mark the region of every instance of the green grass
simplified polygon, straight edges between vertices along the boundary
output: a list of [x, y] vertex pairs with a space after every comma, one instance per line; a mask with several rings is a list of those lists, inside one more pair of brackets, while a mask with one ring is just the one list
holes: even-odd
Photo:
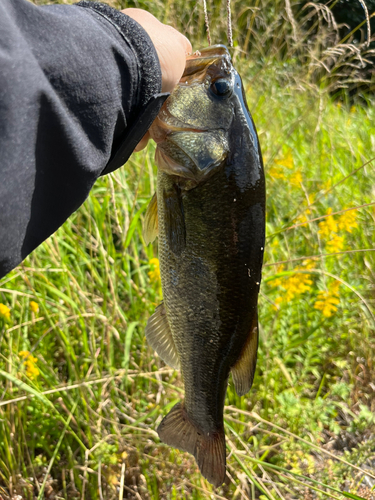
[[[0, 499], [20, 495], [22, 499], [62, 498], [67, 499], [263, 499], [369, 498], [371, 484], [375, 484], [375, 362], [375, 298], [374, 189], [375, 171], [375, 112], [373, 104], [353, 107], [331, 101], [326, 91], [310, 84], [305, 67], [293, 61], [249, 61], [238, 56], [236, 65], [245, 83], [249, 106], [257, 126], [265, 162], [267, 182], [267, 242], [260, 302], [260, 343], [257, 372], [251, 393], [239, 399], [230, 382], [225, 409], [229, 482], [215, 491], [200, 475], [191, 456], [160, 443], [155, 430], [162, 417], [184, 393], [180, 373], [168, 368], [146, 344], [144, 333], [145, 323], [161, 299], [160, 283], [149, 278], [150, 260], [157, 256], [157, 244], [146, 247], [142, 235], [143, 214], [155, 188], [154, 146], [133, 156], [125, 167], [97, 182], [87, 202], [18, 268], [0, 282], [0, 302], [10, 308], [10, 320], [0, 320]], [[353, 219], [343, 218], [343, 210], [371, 204], [349, 212]], [[332, 307], [324, 316], [322, 307], [331, 301]], [[18, 354], [28, 350], [37, 361]], [[36, 313], [30, 306], [31, 300], [40, 306]], [[326, 217], [328, 209], [337, 215]]]

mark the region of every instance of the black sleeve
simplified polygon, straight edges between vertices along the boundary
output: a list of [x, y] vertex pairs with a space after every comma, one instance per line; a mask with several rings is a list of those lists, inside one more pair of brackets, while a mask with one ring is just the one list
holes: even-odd
[[16, 266], [35, 248], [57, 229], [84, 201], [97, 178], [101, 175], [117, 168], [125, 162], [152, 122], [167, 95], [161, 94], [161, 71], [156, 51], [146, 32], [132, 19], [105, 5], [84, 1], [74, 5], [55, 5], [38, 7], [25, 0], [0, 0], [0, 278]]

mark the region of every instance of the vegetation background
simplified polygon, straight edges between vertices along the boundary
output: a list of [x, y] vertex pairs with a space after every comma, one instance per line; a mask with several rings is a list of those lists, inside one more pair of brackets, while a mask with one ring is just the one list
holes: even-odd
[[[375, 498], [375, 315], [374, 189], [375, 121], [371, 77], [371, 48], [366, 47], [366, 24], [350, 35], [332, 14], [334, 6], [362, 8], [361, 23], [365, 18], [363, 9], [357, 1], [320, 3], [289, 0], [231, 0], [235, 64], [244, 80], [249, 106], [257, 126], [264, 157], [267, 181], [267, 242], [260, 302], [260, 342], [257, 372], [253, 388], [246, 397], [237, 397], [230, 382], [224, 415], [228, 450], [228, 483], [215, 490], [199, 475], [193, 457], [161, 444], [154, 429], [182, 394], [181, 374], [165, 366], [144, 340], [145, 323], [161, 299], [156, 245], [146, 247], [142, 235], [143, 214], [155, 189], [154, 145], [132, 157], [125, 167], [98, 181], [86, 203], [24, 263], [0, 282], [0, 499], [46, 499], [258, 499], [279, 500], [329, 498]], [[206, 45], [202, 3], [191, 0], [142, 0], [134, 2], [112, 0], [113, 7], [135, 6], [147, 9], [164, 22], [172, 24], [191, 38], [195, 49]], [[208, 9], [213, 43], [226, 43], [226, 1], [209, 0]]]

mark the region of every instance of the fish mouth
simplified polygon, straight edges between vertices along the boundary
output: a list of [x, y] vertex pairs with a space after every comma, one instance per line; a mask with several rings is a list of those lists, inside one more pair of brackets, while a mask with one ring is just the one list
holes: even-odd
[[209, 178], [223, 162], [227, 156], [229, 149], [228, 140], [225, 131], [221, 130], [216, 130], [189, 132], [186, 128], [179, 132], [170, 133], [165, 140], [157, 145], [155, 160], [160, 171], [184, 179], [184, 189], [190, 189], [199, 183]]
[[221, 79], [233, 82], [234, 70], [228, 50], [225, 46], [218, 45], [207, 48], [188, 57], [184, 73], [178, 85], [164, 104], [149, 130], [151, 138], [156, 142], [157, 146], [155, 159], [159, 169], [167, 174], [176, 176], [183, 180], [189, 189], [210, 177], [223, 162], [229, 152], [228, 137], [228, 130], [232, 120], [232, 107], [227, 100], [221, 98], [221, 94], [214, 93], [211, 87], [212, 82]]
[[187, 77], [191, 77], [192, 75], [197, 74], [196, 77], [200, 73], [205, 71], [209, 66], [215, 65], [217, 72], [217, 61], [222, 60], [225, 66], [231, 66], [231, 57], [228, 50], [226, 46], [222, 45], [214, 45], [197, 51], [193, 54], [187, 57], [185, 70], [180, 82], [183, 82]]
[[202, 127], [192, 126], [188, 123], [182, 121], [175, 117], [173, 117], [173, 124], [169, 123], [168, 119], [162, 119], [159, 115], [154, 121], [149, 130], [151, 138], [158, 144], [165, 141], [169, 135], [180, 132], [203, 133], [209, 130], [207, 127]]
[[196, 166], [190, 158], [183, 152], [186, 156], [187, 161], [183, 162], [175, 159], [162, 148], [158, 147], [156, 151], [155, 158], [156, 162], [158, 165], [159, 170], [163, 171], [163, 172], [185, 180], [185, 184], [189, 184], [189, 189], [196, 186], [198, 182], [196, 178], [197, 174], [197, 170]]
[[213, 174], [215, 165], [211, 165], [211, 167], [202, 172], [188, 155], [184, 152], [186, 159], [182, 162], [175, 159], [159, 147], [156, 150], [155, 159], [158, 165], [159, 170], [173, 177], [177, 185], [185, 192], [195, 188], [204, 180], [211, 176]]
[[201, 87], [203, 84], [207, 89], [212, 79], [226, 78], [233, 73], [233, 67], [231, 63], [231, 58], [227, 48], [223, 45], [217, 45], [205, 48], [187, 57], [184, 73], [174, 91], [163, 106], [154, 122], [149, 130], [152, 138], [157, 144], [164, 141], [168, 135], [173, 133], [184, 132], [198, 133], [213, 130], [212, 123], [209, 127], [199, 124], [196, 119], [193, 123], [189, 123], [189, 117], [184, 115], [183, 119], [171, 110], [171, 102], [176, 99], [176, 95], [181, 95], [180, 90], [184, 92], [184, 88], [188, 88]]

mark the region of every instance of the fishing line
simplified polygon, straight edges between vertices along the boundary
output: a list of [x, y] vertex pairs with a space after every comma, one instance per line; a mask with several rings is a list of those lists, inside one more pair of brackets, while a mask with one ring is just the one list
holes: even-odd
[[230, 47], [233, 47], [232, 26], [231, 17], [231, 0], [227, 0], [227, 34], [228, 42]]
[[211, 45], [211, 40], [209, 24], [206, 0], [203, 0], [203, 6], [205, 19], [205, 23], [207, 35], [208, 43], [210, 47]]
[[[226, 2], [227, 16], [227, 33], [228, 43], [230, 47], [233, 47], [232, 20], [231, 22], [231, 0], [227, 0]], [[207, 35], [208, 43], [210, 47], [211, 45], [211, 39], [209, 23], [206, 0], [202, 0], [203, 4], [204, 14], [205, 20], [205, 24]]]

